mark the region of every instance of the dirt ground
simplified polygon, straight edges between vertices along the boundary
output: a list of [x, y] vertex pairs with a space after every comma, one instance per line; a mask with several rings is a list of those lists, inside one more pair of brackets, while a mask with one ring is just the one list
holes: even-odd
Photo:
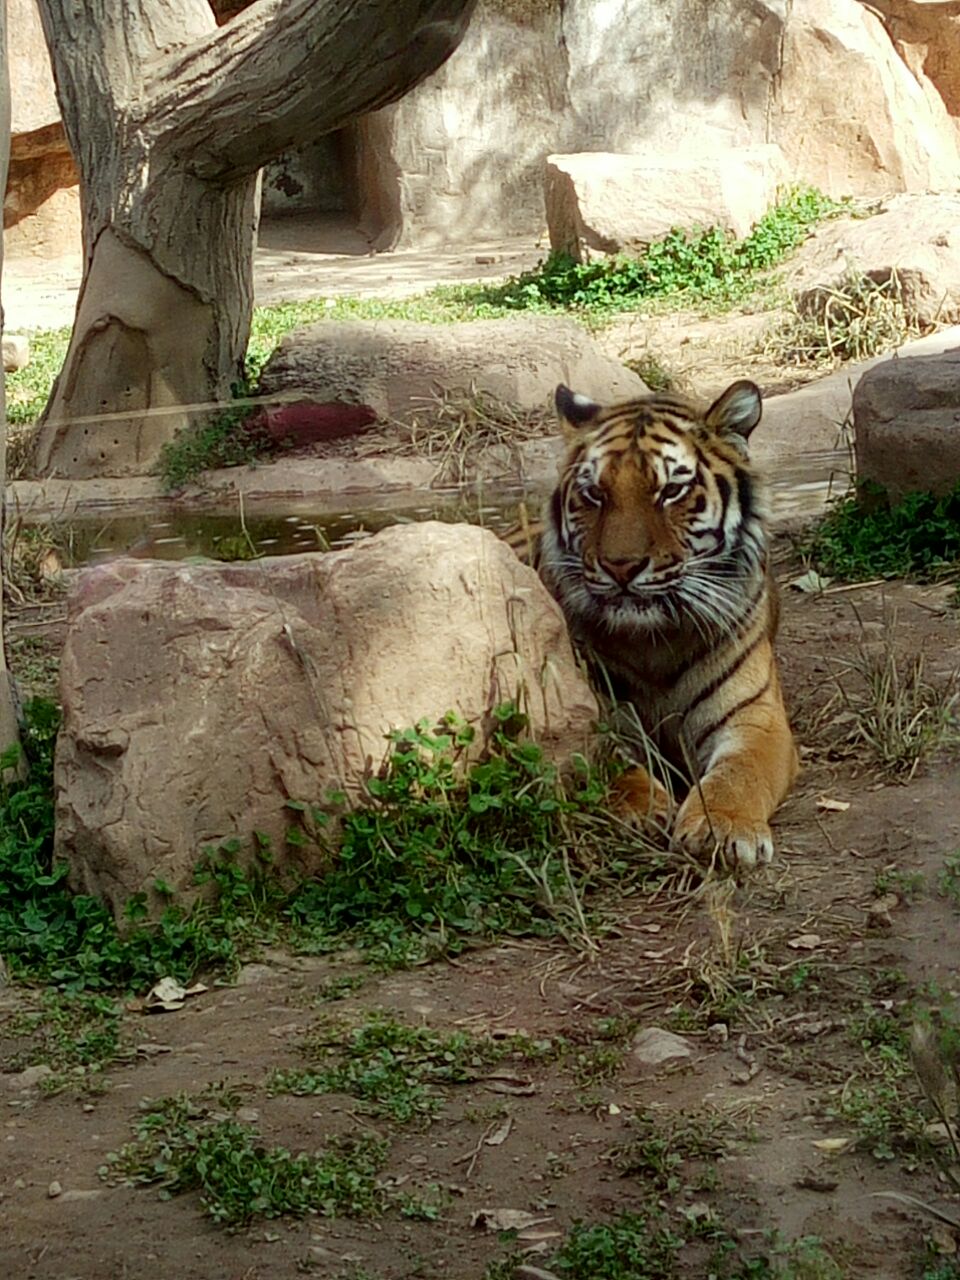
[[[572, 1221], [601, 1221], [657, 1200], [669, 1216], [713, 1214], [740, 1241], [817, 1236], [840, 1270], [783, 1273], [899, 1280], [921, 1275], [922, 1242], [932, 1234], [948, 1252], [957, 1236], [919, 1211], [876, 1193], [906, 1192], [960, 1217], [960, 1208], [930, 1158], [885, 1150], [877, 1160], [843, 1097], [877, 1083], [877, 1053], [862, 1044], [870, 1019], [893, 1017], [924, 990], [956, 995], [960, 980], [960, 905], [937, 892], [945, 858], [960, 849], [960, 772], [950, 759], [933, 760], [904, 783], [881, 776], [862, 751], [849, 748], [835, 680], [889, 640], [905, 660], [924, 652], [932, 685], [957, 664], [957, 618], [942, 589], [889, 584], [807, 595], [787, 587], [779, 652], [804, 762], [800, 782], [779, 815], [777, 862], [736, 889], [722, 910], [716, 889], [678, 891], [653, 901], [638, 895], [603, 905], [596, 953], [578, 954], [560, 943], [510, 942], [443, 963], [385, 975], [362, 970], [355, 957], [309, 958], [267, 953], [232, 986], [213, 985], [179, 1011], [150, 1016], [132, 1007], [122, 1021], [129, 1057], [110, 1066], [102, 1093], [71, 1087], [48, 1097], [10, 1073], [24, 1047], [14, 1017], [37, 1005], [37, 993], [8, 986], [0, 991], [0, 1081], [6, 1104], [0, 1152], [0, 1257], [9, 1275], [27, 1280], [167, 1276], [261, 1280], [307, 1273], [328, 1277], [480, 1279], [497, 1258], [532, 1249], [526, 1265], [544, 1268]], [[201, 1091], [224, 1080], [234, 1087], [268, 1143], [313, 1152], [335, 1133], [376, 1131], [391, 1143], [384, 1177], [392, 1189], [434, 1206], [423, 1221], [394, 1209], [368, 1221], [321, 1217], [261, 1222], [231, 1235], [205, 1218], [195, 1194], [162, 1200], [156, 1188], [109, 1185], [97, 1176], [107, 1154], [128, 1142], [141, 1099]], [[360, 1022], [374, 1009], [415, 1025], [569, 1043], [564, 1054], [502, 1063], [498, 1076], [442, 1088], [443, 1106], [431, 1124], [391, 1125], [345, 1095], [269, 1096], [265, 1082], [272, 1069], [303, 1065], [298, 1043], [324, 1017]], [[639, 1123], [667, 1136], [686, 1123], [719, 1135], [707, 1155], [679, 1160], [676, 1185], [660, 1185], [652, 1162], [623, 1174], [618, 1149], [637, 1135]], [[657, 1069], [641, 1066], [629, 1047], [633, 1033], [652, 1027], [674, 1029], [688, 1043], [690, 1056]], [[526, 1210], [534, 1223], [514, 1241], [472, 1222], [479, 1210]], [[621, 1061], [601, 1053], [611, 1018], [627, 1031]], [[706, 1277], [706, 1253], [684, 1251], [678, 1276]], [[788, 580], [798, 569], [783, 541], [779, 573]], [[851, 1139], [840, 1153], [817, 1148], [824, 1139]], [[921, 1095], [909, 1077], [899, 1087], [915, 1102]]]

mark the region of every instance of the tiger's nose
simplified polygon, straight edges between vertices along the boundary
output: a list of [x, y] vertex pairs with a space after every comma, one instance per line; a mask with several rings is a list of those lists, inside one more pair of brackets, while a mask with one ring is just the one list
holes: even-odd
[[630, 559], [601, 559], [600, 564], [603, 570], [616, 582], [621, 586], [627, 586], [636, 576], [644, 571], [650, 565], [650, 556], [638, 560]]

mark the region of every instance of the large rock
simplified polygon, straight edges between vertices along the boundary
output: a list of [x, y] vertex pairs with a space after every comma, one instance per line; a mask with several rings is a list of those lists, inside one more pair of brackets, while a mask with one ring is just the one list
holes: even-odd
[[72, 597], [60, 676], [64, 718], [56, 756], [57, 855], [71, 864], [72, 885], [104, 895], [118, 912], [132, 893], [151, 890], [157, 877], [186, 892], [203, 846], [261, 831], [283, 860], [286, 832], [297, 820], [287, 801], [319, 802], [332, 787], [356, 796], [385, 758], [385, 733], [453, 710], [484, 731], [493, 705], [521, 697], [535, 736], [553, 758], [586, 749], [597, 705], [573, 659], [562, 615], [537, 578], [489, 530], [431, 523], [394, 527], [344, 552], [285, 557], [257, 563], [191, 565], [121, 560], [83, 572]]
[[[440, 69], [399, 102], [348, 126], [332, 139], [341, 159], [329, 163], [330, 147], [305, 146], [291, 176], [314, 199], [352, 212], [377, 248], [465, 246], [543, 230], [543, 162], [546, 154], [607, 151], [644, 155], [653, 141], [660, 152], [690, 153], [767, 143], [778, 143], [796, 180], [814, 183], [834, 195], [956, 189], [959, 160], [956, 119], [960, 97], [960, 34], [953, 4], [908, 0], [691, 0], [497, 0], [479, 7], [461, 47]], [[32, 9], [36, 0], [17, 0], [9, 24], [15, 47], [20, 27], [19, 8]]]
[[713, 148], [691, 156], [663, 153], [628, 155], [603, 152], [548, 156], [545, 179], [545, 202], [551, 247], [580, 260], [583, 247], [608, 253], [638, 249], [678, 228], [686, 231], [720, 225], [742, 239], [758, 219], [776, 202], [777, 192], [788, 176], [780, 147], [770, 145], [732, 149]]
[[960, 482], [960, 347], [937, 355], [886, 360], [866, 372], [857, 384], [853, 399], [857, 477], [881, 485], [896, 502], [911, 492], [923, 490], [945, 495]]
[[798, 291], [837, 286], [850, 273], [865, 275], [879, 283], [887, 282], [895, 271], [908, 317], [922, 326], [960, 321], [960, 195], [952, 194], [898, 195], [884, 201], [879, 212], [867, 218], [845, 218], [823, 224], [797, 255], [792, 283]]
[[473, 388], [520, 409], [544, 408], [560, 381], [602, 401], [643, 394], [645, 386], [635, 373], [601, 353], [589, 335], [573, 320], [559, 317], [521, 316], [514, 318], [439, 325], [400, 321], [323, 321], [286, 335], [263, 369], [260, 394], [297, 393], [325, 404], [367, 405], [379, 418], [401, 420], [421, 412], [438, 390], [468, 391]]

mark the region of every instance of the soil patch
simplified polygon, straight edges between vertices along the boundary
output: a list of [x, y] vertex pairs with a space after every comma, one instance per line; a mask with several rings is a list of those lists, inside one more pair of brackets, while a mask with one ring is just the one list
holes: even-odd
[[[308, 1273], [343, 1278], [480, 1277], [500, 1258], [532, 1249], [526, 1264], [544, 1267], [574, 1221], [598, 1222], [655, 1205], [676, 1225], [700, 1216], [748, 1251], [768, 1249], [771, 1231], [786, 1241], [815, 1234], [839, 1270], [784, 1272], [896, 1280], [922, 1275], [921, 1257], [934, 1220], [876, 1192], [907, 1192], [960, 1216], [958, 1205], [909, 1126], [923, 1104], [899, 1038], [911, 1001], [957, 992], [959, 904], [941, 889], [945, 861], [960, 850], [960, 776], [950, 759], [933, 758], [902, 782], [883, 775], [852, 739], [836, 680], [849, 682], [865, 651], [891, 644], [903, 660], [924, 651], [933, 683], [957, 663], [957, 616], [946, 605], [947, 589], [890, 583], [810, 596], [786, 588], [779, 653], [805, 763], [800, 783], [778, 818], [779, 854], [772, 868], [738, 887], [723, 881], [652, 900], [639, 896], [602, 906], [598, 952], [580, 956], [559, 945], [516, 941], [411, 971], [374, 974], [349, 955], [316, 958], [266, 953], [231, 986], [214, 986], [176, 1012], [147, 1016], [134, 1004], [120, 1018], [118, 1056], [102, 1076], [67, 1075], [53, 1097], [8, 1075], [0, 1176], [4, 1222], [0, 1254], [10, 1274], [35, 1279], [116, 1275], [271, 1277]], [[205, 1218], [195, 1192], [164, 1201], [155, 1187], [116, 1186], [97, 1177], [107, 1155], [130, 1140], [142, 1099], [199, 1093], [227, 1082], [235, 1097], [208, 1105], [240, 1109], [269, 1144], [312, 1153], [337, 1135], [375, 1132], [390, 1144], [383, 1173], [389, 1206], [369, 1222], [338, 1217], [267, 1221], [229, 1235]], [[479, 1063], [460, 1084], [435, 1085], [439, 1107], [433, 1119], [399, 1125], [344, 1092], [296, 1096], [269, 1090], [271, 1071], [305, 1066], [301, 1043], [323, 1028], [364, 1025], [376, 1012], [410, 1026], [520, 1040], [497, 1064]], [[0, 989], [0, 1067], [9, 1074], [30, 1062], [23, 1015], [40, 1004], [37, 992]], [[635, 1032], [667, 1027], [685, 1039], [691, 1056], [658, 1069], [643, 1066], [629, 1048]], [[705, 1277], [710, 1241], [693, 1241], [669, 1274]], [[480, 1210], [525, 1211], [534, 1225], [505, 1237]], [[785, 582], [799, 571], [784, 542], [777, 571]]]

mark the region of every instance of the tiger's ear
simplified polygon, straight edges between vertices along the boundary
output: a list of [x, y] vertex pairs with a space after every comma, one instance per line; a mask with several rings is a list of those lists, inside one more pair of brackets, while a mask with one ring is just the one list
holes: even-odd
[[704, 420], [708, 428], [720, 435], [735, 435], [747, 439], [760, 420], [762, 412], [761, 395], [759, 389], [751, 380], [741, 380], [732, 384], [708, 409]]
[[587, 425], [594, 420], [601, 410], [602, 406], [584, 395], [572, 391], [561, 383], [555, 390], [555, 406], [563, 426], [576, 430]]

